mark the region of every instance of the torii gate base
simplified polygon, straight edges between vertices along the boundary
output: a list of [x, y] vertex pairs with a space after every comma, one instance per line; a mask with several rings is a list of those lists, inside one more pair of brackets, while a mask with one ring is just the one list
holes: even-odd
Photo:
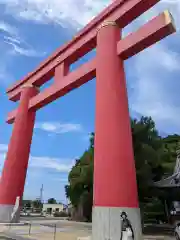
[[[14, 127], [5, 163], [0, 181], [0, 222], [10, 222], [19, 220], [18, 208], [16, 217], [12, 218], [16, 199], [18, 198], [22, 199], [32, 136], [36, 111], [44, 106], [69, 92], [95, 77], [96, 77], [96, 106], [95, 137], [94, 182], [93, 219], [93, 240], [121, 240], [126, 239], [128, 233], [132, 234], [132, 239], [138, 240], [142, 239], [140, 215], [136, 182], [136, 174], [133, 153], [126, 87], [125, 75], [124, 70], [123, 61], [129, 58], [175, 31], [171, 16], [168, 12], [164, 12], [143, 26], [137, 31], [122, 39], [120, 35], [120, 30], [141, 14], [158, 2], [158, 0], [117, 0], [106, 9], [88, 25], [84, 28], [76, 38], [60, 49], [46, 61], [35, 71], [9, 89], [8, 93], [10, 100], [16, 101], [21, 100], [18, 109], [10, 113], [7, 121], [11, 124], [14, 120]], [[79, 58], [95, 47], [97, 51], [96, 57], [72, 72], [69, 72], [70, 65]], [[55, 80], [53, 85], [41, 92], [36, 89], [54, 76]]]

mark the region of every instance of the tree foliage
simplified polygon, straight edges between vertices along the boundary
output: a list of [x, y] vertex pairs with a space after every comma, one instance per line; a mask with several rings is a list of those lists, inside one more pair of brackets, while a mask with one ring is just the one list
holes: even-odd
[[32, 206], [32, 200], [24, 200], [23, 198], [22, 203], [22, 207], [29, 208], [33, 207]]
[[48, 200], [48, 204], [57, 204], [57, 203], [56, 199], [52, 198], [51, 198], [49, 199]]
[[[165, 175], [171, 175], [175, 164], [177, 146], [180, 139], [179, 135], [174, 135], [163, 138], [159, 136], [158, 132], [155, 126], [155, 122], [153, 121], [151, 117], [143, 117], [139, 120], [133, 119], [131, 120], [132, 136], [134, 151], [134, 156], [136, 168], [137, 181], [138, 185], [139, 200], [142, 205], [148, 201], [152, 196], [157, 194], [155, 189], [151, 188], [152, 183], [161, 179]], [[93, 170], [94, 148], [94, 133], [92, 133], [90, 137], [90, 146], [84, 153], [80, 159], [77, 159], [75, 164], [72, 168], [69, 174], [69, 184], [65, 188], [66, 195], [70, 200], [73, 206], [77, 209], [80, 207], [83, 209], [83, 215], [87, 220], [91, 219], [92, 204], [93, 194]]]

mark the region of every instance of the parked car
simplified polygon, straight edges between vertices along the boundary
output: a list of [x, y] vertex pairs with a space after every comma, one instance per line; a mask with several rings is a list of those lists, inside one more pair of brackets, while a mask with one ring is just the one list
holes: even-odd
[[180, 240], [180, 223], [177, 223], [175, 229], [175, 236], [176, 240]]
[[27, 216], [27, 213], [25, 212], [20, 212], [20, 216]]

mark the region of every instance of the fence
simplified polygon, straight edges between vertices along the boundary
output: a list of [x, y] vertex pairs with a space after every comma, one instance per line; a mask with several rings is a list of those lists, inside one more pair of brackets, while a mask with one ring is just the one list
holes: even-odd
[[4, 235], [8, 237], [10, 237], [14, 239], [19, 236], [24, 237], [31, 237], [34, 239], [41, 239], [58, 240], [57, 235], [57, 224], [52, 223], [47, 225], [43, 225], [30, 222], [25, 222], [27, 223], [19, 224], [1, 224], [0, 227], [0, 237], [2, 234], [2, 236]]

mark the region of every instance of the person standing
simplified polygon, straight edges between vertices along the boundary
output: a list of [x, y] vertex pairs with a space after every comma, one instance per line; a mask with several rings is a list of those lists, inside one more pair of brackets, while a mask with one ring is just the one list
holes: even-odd
[[134, 233], [130, 220], [129, 220], [126, 212], [122, 212], [121, 215], [121, 220], [122, 218], [121, 225], [121, 236], [120, 240], [135, 240], [134, 235]]

